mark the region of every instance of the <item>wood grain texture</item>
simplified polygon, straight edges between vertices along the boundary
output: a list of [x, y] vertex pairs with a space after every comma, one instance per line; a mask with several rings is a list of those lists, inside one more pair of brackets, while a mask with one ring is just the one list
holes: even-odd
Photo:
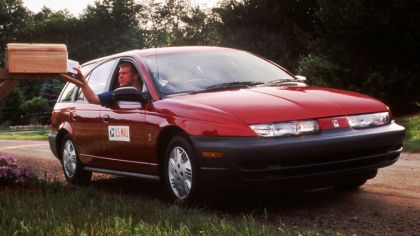
[[65, 45], [49, 44], [8, 44], [7, 60], [8, 68], [9, 73], [67, 73], [67, 61], [68, 55], [67, 50]]

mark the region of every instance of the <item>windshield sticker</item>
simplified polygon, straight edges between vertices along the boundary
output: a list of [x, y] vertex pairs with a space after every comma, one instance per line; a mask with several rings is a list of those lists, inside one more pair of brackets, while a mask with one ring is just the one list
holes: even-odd
[[129, 126], [108, 126], [108, 132], [109, 140], [112, 141], [125, 141], [129, 142], [130, 140]]

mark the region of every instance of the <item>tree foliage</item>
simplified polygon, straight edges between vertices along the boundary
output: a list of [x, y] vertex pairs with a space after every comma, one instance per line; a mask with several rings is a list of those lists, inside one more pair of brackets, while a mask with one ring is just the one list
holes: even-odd
[[7, 123], [10, 125], [20, 125], [25, 123], [27, 117], [26, 116], [24, 112], [20, 109], [19, 104], [22, 104], [24, 101], [23, 93], [21, 92], [23, 91], [18, 88], [16, 88], [12, 91], [11, 91], [9, 95], [4, 98], [0, 104], [0, 123]]
[[73, 33], [75, 34], [74, 49], [70, 53], [76, 60], [84, 61], [111, 54], [136, 48], [141, 48], [144, 46], [143, 33], [140, 27], [138, 19], [142, 17], [142, 6], [138, 4], [133, 0], [105, 0], [98, 1], [93, 5], [88, 6], [84, 13], [79, 19], [77, 31]]
[[418, 110], [420, 105], [420, 82], [417, 70], [420, 66], [420, 47], [418, 43], [420, 39], [420, 32], [417, 28], [420, 24], [420, 2], [409, 0], [391, 0], [381, 1], [359, 0], [319, 0], [319, 9], [316, 13], [318, 21], [317, 30], [313, 33], [311, 38], [306, 40], [311, 42], [311, 54], [303, 56], [299, 62], [299, 72], [305, 74], [319, 82], [331, 86], [344, 88], [367, 93], [382, 100], [391, 105], [395, 112]]
[[224, 0], [219, 8], [214, 10], [219, 14], [221, 21], [219, 25], [219, 31], [222, 36], [222, 44], [227, 46], [244, 49], [261, 55], [277, 62], [291, 69], [295, 67], [298, 56], [305, 52], [304, 42], [298, 41], [300, 32], [313, 32], [314, 11], [316, 10], [316, 0], [246, 0], [242, 1], [228, 0]]
[[23, 6], [22, 0], [2, 0], [0, 3], [0, 65], [2, 68], [5, 64], [5, 48], [7, 43], [16, 41], [25, 40], [27, 35], [30, 30], [28, 28], [30, 20], [30, 14], [28, 10]]

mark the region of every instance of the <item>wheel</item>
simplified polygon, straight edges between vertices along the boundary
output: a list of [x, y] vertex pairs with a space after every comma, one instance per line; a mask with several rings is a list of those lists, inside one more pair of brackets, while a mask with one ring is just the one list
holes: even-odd
[[185, 135], [177, 135], [169, 142], [164, 161], [164, 174], [165, 184], [170, 197], [177, 205], [188, 205], [198, 200], [198, 183], [199, 175], [195, 157], [192, 147], [188, 139]]
[[61, 161], [63, 169], [64, 174], [67, 181], [73, 184], [80, 184], [85, 185], [89, 183], [92, 177], [92, 173], [88, 171], [83, 170], [83, 166], [78, 157], [78, 153], [76, 147], [71, 139], [69, 135], [66, 135], [63, 140], [61, 151]]

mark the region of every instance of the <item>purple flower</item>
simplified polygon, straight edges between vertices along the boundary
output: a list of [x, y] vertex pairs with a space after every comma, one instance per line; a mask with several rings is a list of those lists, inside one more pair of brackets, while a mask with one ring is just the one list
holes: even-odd
[[31, 173], [27, 168], [23, 167], [17, 165], [17, 161], [16, 160], [12, 155], [8, 154], [0, 154], [0, 185], [7, 185], [15, 183], [16, 184], [24, 184], [26, 180], [27, 180], [31, 177]]

